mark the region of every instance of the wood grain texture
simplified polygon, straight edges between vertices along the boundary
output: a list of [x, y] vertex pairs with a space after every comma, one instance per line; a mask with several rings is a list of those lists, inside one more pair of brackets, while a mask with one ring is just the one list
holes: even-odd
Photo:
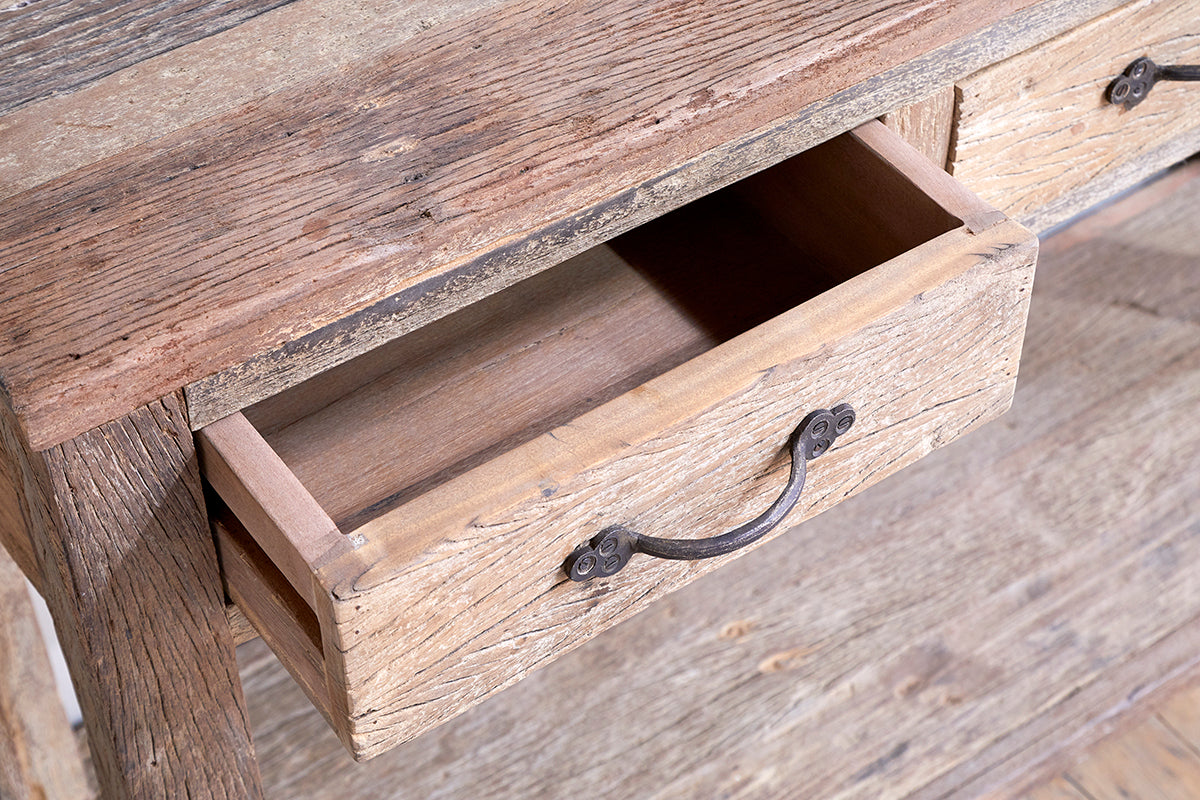
[[948, 166], [950, 144], [955, 122], [956, 100], [956, 87], [948, 85], [925, 98], [884, 115], [880, 118], [888, 128], [894, 131], [937, 166], [944, 168]]
[[[42, 578], [33, 544], [26, 529], [25, 516], [20, 506], [22, 488], [17, 457], [9, 455], [5, 449], [6, 442], [0, 439], [0, 549], [6, 549], [35, 589], [40, 587]], [[238, 607], [232, 603], [226, 606], [226, 614], [235, 642], [239, 644], [257, 637], [257, 634]]]
[[[308, 491], [346, 533], [413, 496], [561, 424], [712, 347], [718, 338], [610, 248], [602, 246], [399, 340], [387, 349], [391, 368], [379, 378], [339, 397], [340, 386], [329, 393], [304, 385], [248, 412], [257, 421], [295, 410], [295, 404], [309, 402], [319, 406], [311, 413], [266, 424], [267, 440]], [[356, 360], [345, 365], [348, 377], [361, 375]]]
[[255, 628], [246, 617], [243, 611], [230, 600], [225, 607], [226, 616], [235, 645], [239, 645], [257, 638], [258, 634]]
[[1200, 59], [1200, 35], [1196, 28], [1200, 7], [1197, 2], [1159, 3], [1143, 0], [1127, 5], [1069, 33], [980, 72], [959, 83], [958, 122], [951, 160], [953, 174], [988, 202], [1040, 231], [1143, 179], [1200, 148], [1200, 110], [1187, 83], [1158, 84], [1146, 101], [1129, 112], [1107, 103], [1103, 96], [1108, 83], [1136, 58], [1147, 54], [1160, 64], [1195, 63]]
[[[996, 212], [920, 176], [923, 169], [952, 184], [944, 173], [912, 162], [914, 151], [887, 152], [886, 137], [869, 147], [870, 129], [822, 145], [726, 191], [716, 193], [433, 324], [378, 351], [250, 409], [248, 415], [308, 492], [346, 533], [392, 507], [548, 431], [864, 271], [960, 225], [955, 213], [980, 229], [997, 218]], [[245, 444], [255, 433], [247, 429], [225, 439]], [[209, 477], [221, 492], [228, 482], [223, 474]], [[258, 464], [244, 459], [239, 471], [259, 471]], [[880, 158], [901, 161], [904, 171], [880, 162]], [[927, 195], [942, 195], [943, 209]], [[276, 500], [291, 510], [301, 503]], [[238, 414], [214, 425], [227, 426]]]
[[1159, 717], [1186, 742], [1196, 751], [1200, 753], [1200, 686], [1191, 686], [1180, 692], [1162, 704], [1158, 710]]
[[11, 2], [0, 8], [0, 73], [6, 76], [0, 88], [0, 115], [53, 95], [73, 92], [83, 86], [163, 53], [238, 25], [244, 21], [290, 0], [238, 0], [167, 2], [163, 0], [120, 0], [116, 2], [75, 2], [68, 0], [33, 0], [29, 2]]
[[[930, 83], [948, 83], [1085, 21], [1117, 5], [1119, 0], [1046, 0], [920, 57], [887, 69], [872, 78], [804, 108], [796, 116], [715, 149], [633, 190], [618, 194], [604, 206], [595, 206], [558, 225], [551, 226], [477, 263], [479, 270], [467, 269], [427, 287], [430, 291], [395, 295], [353, 313], [335, 325], [318, 330], [187, 386], [194, 423], [203, 424], [282, 390], [506, 286], [514, 280], [558, 262], [708, 192], [848, 130], [891, 109], [912, 102], [926, 93]], [[495, 267], [506, 263], [503, 273]]]
[[[50, 97], [8, 113], [0, 123], [0, 200], [128, 149], [250, 103], [289, 86], [311, 82], [320, 87], [319, 77], [418, 35], [446, 21], [496, 5], [501, 0], [415, 0], [401, 4], [349, 4], [340, 0], [293, 0], [248, 19], [227, 30], [171, 49], [149, 59], [152, 49], [138, 54], [138, 66], [101, 77], [66, 94]], [[193, 20], [212, 13], [213, 3], [188, 10]], [[104, 29], [92, 35], [103, 40]]]
[[[946, 73], [962, 74], [1070, 22], [1082, 4], [1052, 3], [1006, 17], [1027, 1], [819, 4], [805, 15], [765, 0], [746, 0], [715, 15], [636, 3], [568, 6], [549, 14], [534, 2], [456, 19], [322, 80], [320, 93], [299, 86], [123, 152], [10, 198], [0, 232], [12, 301], [5, 308], [4, 378], [33, 444], [43, 447], [177, 387], [261, 356], [254, 365], [194, 389], [191, 409], [220, 414], [192, 416], [202, 424], [449, 312], [626, 229], [919, 95], [915, 87]], [[84, 309], [61, 298], [88, 296], [98, 282], [108, 287], [102, 304]]]
[[1143, 702], [1131, 713], [1126, 714], [1113, 734], [1064, 767], [1053, 779], [1038, 784], [1020, 796], [1083, 798], [1087, 800], [1104, 800], [1108, 798], [1157, 798], [1164, 800], [1191, 798], [1200, 793], [1200, 752], [1188, 731], [1200, 713], [1200, 693], [1194, 684], [1196, 675], [1192, 675], [1192, 683], [1153, 706]]
[[1089, 759], [1070, 770], [1072, 781], [1092, 800], [1126, 800], [1130, 798], [1153, 798], [1157, 800], [1189, 800], [1200, 795], [1200, 760], [1186, 742], [1157, 718], [1151, 718], [1132, 732], [1105, 743], [1096, 749]]
[[[578, 797], [582, 791], [610, 798], [730, 797], [935, 798], [1024, 797], [1012, 789], [1034, 765], [1074, 739], [1108, 729], [1096, 719], [1124, 714], [1197, 675], [1196, 492], [1200, 363], [1196, 356], [1197, 296], [1180, 294], [1195, 272], [1197, 185], [1149, 212], [1095, 225], [1096, 237], [1061, 250], [1046, 242], [1014, 408], [1004, 417], [655, 605], [455, 720], [365, 764], [355, 764], [264, 647], [247, 646], [246, 677], [266, 786], [283, 797]], [[1145, 282], [1123, 281], [1132, 259], [1144, 270]], [[1136, 444], [1126, 433], [1130, 419], [1162, 423], [1137, 429]]]
[[[872, 122], [858, 127], [847, 136], [862, 143], [880, 160], [898, 170], [938, 206], [962, 221], [969, 232], [980, 233], [1006, 219], [1002, 213], [928, 161], [919, 158], [919, 152], [884, 125]], [[881, 202], [891, 203], [890, 213], [902, 218], [915, 213], [912, 209], [895, 208], [901, 198], [880, 197]], [[864, 174], [858, 179], [868, 180]], [[872, 186], [873, 190], [880, 191], [879, 187]]]
[[42, 591], [50, 607], [84, 713], [94, 762], [105, 796], [143, 798], [171, 796], [262, 797], [224, 608], [211, 536], [206, 523], [198, 469], [180, 395], [175, 395], [41, 454], [25, 449], [9, 411], [0, 416], [7, 450], [18, 453], [31, 530], [43, 571]]
[[17, 455], [8, 453], [5, 440], [0, 437], [0, 551], [6, 551], [25, 575], [30, 577], [35, 586], [40, 582], [40, 574], [33, 545], [29, 537], [25, 521], [26, 517], [21, 507], [22, 497], [22, 485]]
[[616, 522], [670, 536], [727, 529], [760, 511], [779, 490], [786, 437], [806, 408], [850, 401], [866, 424], [819, 464], [793, 519], [812, 516], [1007, 408], [1014, 378], [1036, 245], [1020, 227], [1005, 223], [977, 236], [954, 231], [851, 281], [571, 422], [419, 497], [358, 529], [367, 544], [317, 573], [332, 601], [334, 618], [326, 633], [326, 660], [333, 646], [346, 664], [343, 688], [349, 699], [356, 753], [369, 756], [464, 708], [728, 559], [683, 564], [642, 561], [628, 576], [595, 585], [567, 584], [561, 560], [590, 533]]
[[205, 477], [299, 594], [311, 606], [314, 602], [312, 571], [338, 556], [353, 550], [353, 546], [285, 464], [239, 412], [210, 425], [199, 432], [196, 437]]
[[8, 800], [78, 800], [87, 794], [82, 761], [55, 685], [53, 672], [21, 571], [0, 547], [0, 796]]
[[[835, 302], [823, 298], [793, 313], [788, 310], [833, 284], [936, 239], [908, 261], [929, 259], [947, 272], [939, 279], [893, 269], [900, 295], [880, 277], [868, 284], [882, 289], [867, 317], [857, 316], [837, 329], [852, 330], [853, 321], [890, 312], [910, 296], [970, 268], [988, 246], [956, 217], [982, 234], [1003, 219], [875, 122], [651, 224], [404, 339], [373, 355], [251, 410], [282, 463], [239, 414], [201, 432], [205, 467], [213, 484], [235, 508], [251, 502], [246, 518], [252, 524], [268, 504], [287, 510], [314, 503], [285, 500], [308, 492], [349, 530], [449, 483], [467, 470], [545, 434], [560, 439], [564, 430], [580, 427], [579, 414], [781, 313], [799, 319], [825, 320], [839, 314]], [[653, 421], [634, 421], [640, 413], [671, 424], [688, 414], [670, 395], [689, 396], [703, 408], [720, 404], [721, 386], [759, 383], [757, 361], [785, 357], [762, 345], [764, 334], [756, 330], [750, 355], [740, 351], [737, 338], [713, 353], [707, 372], [717, 380], [704, 390], [641, 386], [621, 400], [626, 407], [609, 413], [644, 440]], [[416, 519], [389, 545], [404, 555], [432, 540], [436, 527]], [[989, 385], [994, 370], [1006, 371], [1012, 352], [961, 371]], [[991, 286], [943, 291], [944, 303], [967, 302], [960, 292], [985, 294], [980, 311], [988, 315], [996, 301]], [[476, 503], [461, 487], [450, 491], [459, 506]], [[290, 548], [287, 552], [319, 573], [322, 565]], [[304, 485], [279, 479], [284, 461]], [[338, 634], [317, 602], [327, 639]], [[381, 635], [392, 636], [392, 619], [374, 621]], [[509, 477], [518, 494], [532, 477]], [[468, 485], [486, 485], [495, 478], [465, 476]], [[257, 539], [269, 550], [277, 526]], [[544, 498], [556, 493], [544, 481], [538, 488]], [[753, 406], [753, 390], [734, 405]], [[783, 344], [795, 340], [795, 333], [776, 333]], [[768, 471], [779, 455], [768, 446]], [[1014, 287], [1012, 298], [1021, 309], [1024, 300]], [[601, 463], [610, 456], [590, 444]], [[819, 326], [806, 333], [821, 343]], [[270, 457], [238, 457], [236, 450]], [[942, 305], [925, 309], [934, 318]]]
[[319, 710], [328, 718], [330, 705], [327, 689], [319, 623], [312, 608], [292, 587], [231, 513], [226, 511], [213, 517], [224, 584], [228, 595], [245, 610], [256, 634], [262, 636]]
[[1064, 778], [1058, 778], [1053, 781], [1037, 787], [1023, 795], [1028, 800], [1094, 800], [1080, 792], [1078, 788]]

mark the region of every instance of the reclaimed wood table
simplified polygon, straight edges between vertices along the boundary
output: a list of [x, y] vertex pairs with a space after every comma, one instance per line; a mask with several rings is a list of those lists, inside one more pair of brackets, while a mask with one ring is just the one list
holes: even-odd
[[34, 1], [0, 9], [0, 442], [6, 521], [0, 541], [49, 602], [83, 708], [94, 762], [106, 797], [257, 797], [261, 791], [234, 655], [236, 612], [227, 611], [193, 433], [496, 293], [592, 247], [876, 118], [924, 100], [962, 79], [1114, 9], [1116, 2], [1051, 0], [916, 0], [570, 3], [452, 0], [354, 7], [329, 0], [237, 0], [221, 3]]

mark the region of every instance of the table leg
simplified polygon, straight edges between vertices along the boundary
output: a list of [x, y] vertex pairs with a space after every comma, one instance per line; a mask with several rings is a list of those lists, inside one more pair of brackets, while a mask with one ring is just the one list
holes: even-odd
[[24, 515], [42, 573], [42, 591], [52, 612], [80, 701], [104, 798], [260, 798], [262, 794], [229, 628], [225, 616], [214, 547], [206, 519], [196, 459], [180, 394], [170, 396], [45, 451], [28, 451], [7, 409], [0, 409], [0, 436], [21, 477]]
[[56, 690], [49, 660], [22, 573], [5, 549], [0, 546], [0, 797], [13, 800], [77, 800], [87, 794], [82, 758]]

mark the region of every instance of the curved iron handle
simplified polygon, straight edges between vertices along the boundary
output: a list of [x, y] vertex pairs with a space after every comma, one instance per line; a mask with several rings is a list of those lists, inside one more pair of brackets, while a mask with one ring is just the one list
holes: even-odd
[[1158, 81], [1200, 81], [1200, 65], [1176, 65], [1160, 66], [1147, 57], [1141, 57], [1130, 63], [1122, 73], [1110, 83], [1106, 91], [1106, 100], [1115, 105], [1121, 105], [1128, 111], [1143, 101]]
[[697, 560], [726, 554], [757, 541], [777, 526], [797, 503], [805, 483], [807, 462], [827, 452], [836, 438], [850, 429], [857, 417], [850, 404], [841, 404], [830, 410], [820, 409], [807, 415], [790, 436], [791, 468], [790, 477], [781, 495], [763, 514], [727, 533], [705, 539], [665, 539], [637, 533], [619, 525], [610, 526], [599, 532], [587, 543], [575, 548], [564, 564], [565, 570], [573, 581], [587, 581], [594, 577], [606, 577], [616, 573], [626, 565], [635, 552], [660, 558], [676, 560]]

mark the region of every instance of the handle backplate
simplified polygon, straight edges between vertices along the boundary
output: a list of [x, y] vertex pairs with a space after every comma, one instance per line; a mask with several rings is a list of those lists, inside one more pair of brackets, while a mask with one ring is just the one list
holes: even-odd
[[1159, 65], [1147, 57], [1141, 57], [1130, 63], [1121, 74], [1110, 83], [1106, 91], [1106, 100], [1115, 105], [1122, 105], [1127, 111], [1144, 101], [1155, 84], [1162, 81], [1200, 81], [1200, 65]]
[[791, 470], [788, 482], [778, 499], [761, 515], [727, 533], [703, 539], [664, 539], [635, 532], [621, 525], [609, 526], [575, 549], [565, 562], [564, 569], [573, 581], [586, 581], [596, 577], [607, 577], [621, 570], [636, 552], [671, 560], [696, 560], [723, 555], [755, 542], [776, 527], [795, 506], [803, 489], [807, 473], [807, 462], [817, 458], [829, 450], [836, 438], [849, 430], [857, 417], [850, 404], [840, 404], [831, 410], [821, 409], [808, 414], [790, 436]]

